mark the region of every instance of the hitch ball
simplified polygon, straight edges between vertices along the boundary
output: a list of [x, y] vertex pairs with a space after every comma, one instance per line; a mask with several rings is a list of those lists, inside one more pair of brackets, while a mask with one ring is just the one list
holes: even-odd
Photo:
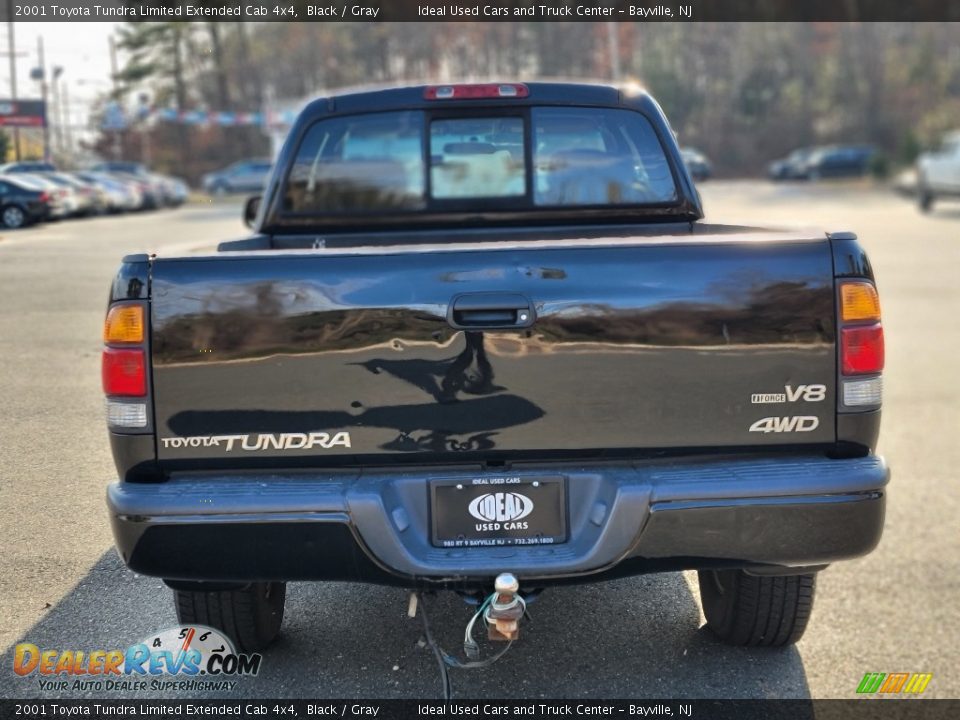
[[501, 573], [496, 577], [494, 585], [495, 591], [499, 594], [516, 594], [519, 589], [519, 583], [516, 577], [510, 573]]
[[516, 577], [510, 573], [502, 573], [495, 578], [495, 594], [494, 599], [485, 614], [488, 630], [488, 636], [489, 640], [510, 641], [517, 639], [519, 632], [519, 621], [524, 612], [524, 603], [518, 595], [519, 583]]

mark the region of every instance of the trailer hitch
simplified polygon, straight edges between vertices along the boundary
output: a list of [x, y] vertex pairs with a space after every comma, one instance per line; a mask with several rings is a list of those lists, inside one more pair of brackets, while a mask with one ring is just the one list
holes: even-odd
[[[501, 658], [510, 648], [519, 635], [519, 620], [526, 612], [526, 601], [519, 593], [519, 582], [512, 573], [501, 573], [496, 578], [493, 593], [480, 603], [464, 631], [464, 652], [469, 660], [464, 662], [444, 651], [434, 638], [427, 613], [427, 608], [420, 594], [416, 592], [411, 594], [408, 606], [408, 616], [412, 618], [419, 613], [422, 619], [426, 643], [434, 653], [440, 667], [444, 699], [450, 699], [452, 691], [447, 668], [473, 669], [487, 667]], [[498, 653], [479, 661], [480, 649], [473, 636], [473, 629], [477, 620], [482, 617], [487, 625], [488, 639], [507, 643]]]
[[488, 634], [488, 639], [492, 641], [513, 641], [519, 638], [519, 622], [525, 611], [525, 602], [519, 594], [519, 583], [515, 576], [510, 573], [501, 573], [495, 580], [495, 592], [484, 614], [484, 618], [487, 624]]

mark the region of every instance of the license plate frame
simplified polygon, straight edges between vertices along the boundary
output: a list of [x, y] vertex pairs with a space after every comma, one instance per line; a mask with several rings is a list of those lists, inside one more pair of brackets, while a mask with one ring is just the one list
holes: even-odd
[[436, 548], [470, 548], [516, 546], [547, 546], [567, 542], [569, 524], [566, 485], [566, 477], [560, 476], [526, 477], [506, 476], [494, 478], [478, 477], [437, 479], [429, 482], [430, 543]]

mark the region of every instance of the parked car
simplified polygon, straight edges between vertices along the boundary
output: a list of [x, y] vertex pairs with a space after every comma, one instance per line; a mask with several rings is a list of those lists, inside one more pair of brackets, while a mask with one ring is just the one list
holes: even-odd
[[308, 104], [294, 124], [266, 190], [243, 209], [253, 234], [205, 256], [127, 255], [110, 287], [101, 372], [117, 480], [108, 487], [109, 514], [120, 557], [136, 573], [162, 578], [172, 589], [180, 624], [213, 626], [247, 653], [267, 646], [281, 630], [287, 582], [356, 580], [420, 590], [456, 590], [480, 601], [473, 620], [498, 640], [515, 639], [526, 601], [544, 587], [695, 568], [707, 625], [719, 639], [735, 645], [780, 646], [796, 642], [808, 627], [819, 570], [872, 551], [882, 534], [888, 467], [875, 453], [882, 395], [883, 331], [871, 265], [855, 235], [704, 224], [702, 203], [660, 106], [646, 93], [570, 82], [409, 87], [344, 95]]
[[117, 173], [121, 173], [129, 175], [150, 175], [149, 169], [142, 163], [130, 161], [105, 161], [91, 166], [90, 170], [98, 172]]
[[33, 188], [45, 191], [50, 198], [50, 213], [48, 220], [58, 220], [72, 215], [78, 210], [78, 199], [73, 189], [54, 182], [45, 176], [45, 174], [19, 172], [11, 175], [16, 180]]
[[78, 171], [70, 174], [75, 177], [92, 184], [99, 188], [104, 196], [107, 212], [124, 212], [138, 209], [141, 202], [141, 197], [138, 187], [135, 183], [123, 181], [106, 173], [101, 173], [90, 171]]
[[18, 172], [9, 176], [20, 178], [34, 186], [48, 191], [53, 201], [49, 220], [58, 220], [76, 215], [81, 209], [80, 199], [75, 188], [62, 183], [58, 183], [47, 177], [47, 173], [36, 173]]
[[147, 166], [140, 162], [128, 161], [105, 161], [89, 167], [90, 171], [107, 173], [127, 181], [132, 181], [138, 183], [142, 195], [141, 210], [154, 209], [164, 206], [164, 193], [163, 184], [159, 177], [152, 173]]
[[711, 178], [713, 173], [712, 165], [703, 153], [693, 148], [687, 147], [681, 149], [681, 154], [685, 165], [695, 181], [701, 181]]
[[95, 190], [88, 184], [80, 182], [64, 173], [54, 172], [44, 172], [42, 177], [68, 191], [64, 204], [69, 208], [69, 216], [76, 217], [83, 217], [96, 212], [98, 199]]
[[771, 162], [768, 168], [768, 175], [771, 179], [776, 180], [801, 179], [805, 177], [806, 164], [811, 154], [817, 150], [817, 148], [811, 147], [797, 148], [787, 156], [778, 160]]
[[86, 214], [99, 214], [107, 211], [107, 200], [105, 192], [97, 184], [78, 178], [74, 173], [64, 172], [46, 173], [55, 181], [61, 181], [72, 186], [81, 197], [83, 204], [87, 206]]
[[164, 196], [163, 183], [153, 174], [134, 174], [118, 170], [108, 171], [111, 176], [123, 181], [136, 184], [140, 194], [140, 203], [139, 210], [150, 210], [162, 207], [164, 203]]
[[51, 163], [43, 161], [18, 161], [0, 165], [0, 174], [19, 173], [23, 172], [27, 173], [50, 172], [58, 171], [55, 165]]
[[207, 193], [220, 195], [230, 193], [241, 193], [258, 192], [263, 189], [272, 167], [271, 161], [267, 159], [250, 159], [237, 162], [221, 170], [205, 175], [202, 180], [202, 187]]
[[21, 228], [33, 223], [42, 221], [50, 217], [52, 197], [47, 190], [31, 183], [15, 173], [7, 175], [0, 175], [0, 222], [4, 228], [11, 229]]
[[141, 182], [134, 179], [121, 177], [119, 174], [104, 174], [104, 177], [122, 186], [125, 194], [125, 208], [128, 210], [138, 210], [143, 209], [145, 204], [143, 187]]
[[802, 178], [809, 180], [861, 177], [868, 173], [873, 159], [876, 153], [875, 149], [869, 146], [831, 146], [818, 149], [811, 153], [803, 165]]
[[930, 210], [938, 197], [960, 197], [960, 130], [945, 134], [939, 148], [935, 151], [922, 154], [917, 160], [917, 182], [919, 207], [925, 212]]
[[153, 209], [163, 207], [177, 207], [187, 200], [189, 188], [186, 182], [179, 178], [152, 172], [147, 166], [142, 163], [131, 161], [105, 161], [92, 166], [87, 172], [105, 174], [127, 183], [132, 182], [137, 183], [141, 196], [140, 209]]
[[187, 201], [189, 193], [189, 188], [186, 182], [179, 178], [163, 175], [157, 175], [161, 183], [163, 200], [164, 204], [169, 207], [178, 207]]

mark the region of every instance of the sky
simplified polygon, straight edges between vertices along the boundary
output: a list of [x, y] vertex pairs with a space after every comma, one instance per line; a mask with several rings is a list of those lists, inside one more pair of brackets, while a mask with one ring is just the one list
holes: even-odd
[[[111, 71], [108, 38], [119, 24], [110, 22], [18, 22], [13, 25], [17, 53], [17, 83], [18, 97], [25, 99], [40, 98], [39, 82], [30, 79], [30, 70], [38, 64], [38, 36], [43, 36], [45, 61], [49, 73], [55, 65], [64, 68], [60, 79], [68, 85], [71, 125], [76, 128], [87, 125], [91, 105], [96, 96], [109, 89]], [[9, 58], [5, 54], [0, 57], [0, 97], [10, 98]], [[0, 52], [6, 53], [9, 49], [8, 25], [4, 23], [0, 29]]]

